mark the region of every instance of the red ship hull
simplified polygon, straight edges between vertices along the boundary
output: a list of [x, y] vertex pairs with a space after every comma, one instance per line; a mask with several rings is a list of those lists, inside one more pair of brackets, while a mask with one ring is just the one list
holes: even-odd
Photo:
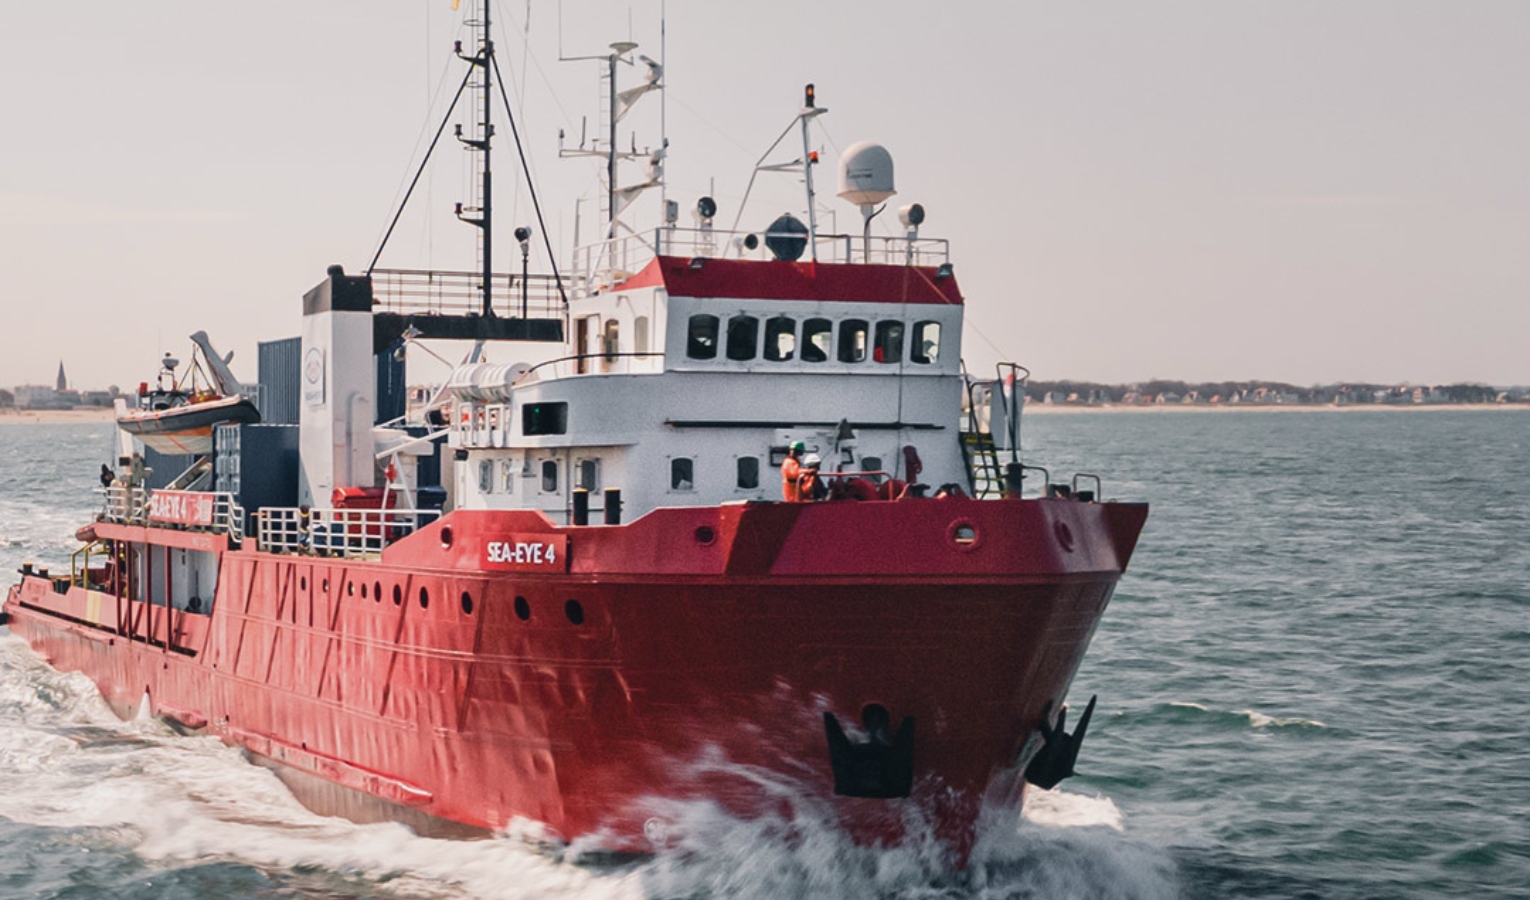
[[[1046, 704], [1060, 705], [1146, 518], [1145, 505], [949, 499], [889, 503], [769, 504], [658, 510], [625, 526], [558, 528], [534, 512], [458, 512], [390, 546], [378, 562], [222, 549], [223, 536], [98, 523], [103, 540], [219, 550], [221, 570], [211, 614], [198, 614], [26, 576], [5, 601], [11, 627], [58, 668], [87, 673], [119, 712], [135, 709], [146, 693], [154, 713], [237, 744], [284, 770], [308, 801], [360, 819], [385, 816], [417, 825], [501, 829], [523, 820], [541, 824], [554, 841], [592, 836], [603, 849], [647, 851], [668, 800], [711, 798], [741, 816], [771, 811], [793, 798], [822, 805], [863, 842], [897, 842], [917, 817], [961, 858], [970, 847], [981, 807], [1018, 808], [1025, 766]], [[890, 800], [834, 796], [824, 712], [851, 725], [872, 702], [916, 722], [913, 795]], [[494, 544], [508, 535], [558, 540], [557, 566], [508, 572]]]

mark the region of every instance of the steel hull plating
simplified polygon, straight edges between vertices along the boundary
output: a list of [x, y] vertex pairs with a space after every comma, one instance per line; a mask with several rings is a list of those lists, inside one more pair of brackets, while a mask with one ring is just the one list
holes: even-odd
[[[374, 799], [374, 809], [408, 821], [441, 820], [496, 830], [519, 819], [542, 823], [555, 840], [598, 834], [611, 850], [645, 850], [644, 823], [666, 820], [666, 801], [709, 798], [744, 816], [778, 808], [783, 796], [824, 806], [863, 841], [897, 841], [915, 812], [959, 855], [969, 849], [981, 805], [1016, 806], [1032, 737], [1047, 701], [1060, 704], [1144, 521], [1145, 506], [1050, 501], [946, 501], [661, 509], [626, 527], [557, 529], [535, 513], [455, 513], [367, 562], [223, 550], [216, 600], [210, 616], [171, 610], [75, 587], [62, 595], [41, 578], [24, 578], [6, 601], [12, 628], [59, 668], [88, 673], [115, 708], [132, 709], [146, 692], [156, 713], [220, 736], [317, 784]], [[853, 725], [869, 702], [917, 722], [914, 795], [904, 801], [834, 797], [823, 712]], [[567, 535], [564, 571], [485, 571], [485, 546], [506, 534]]]

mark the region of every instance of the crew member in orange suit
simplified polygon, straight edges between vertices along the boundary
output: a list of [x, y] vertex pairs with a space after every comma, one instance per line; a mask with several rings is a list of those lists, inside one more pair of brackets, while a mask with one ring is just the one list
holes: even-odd
[[802, 473], [800, 458], [805, 450], [805, 444], [801, 441], [795, 441], [788, 447], [788, 455], [781, 465], [783, 493], [783, 497], [786, 502], [801, 502], [799, 479]]

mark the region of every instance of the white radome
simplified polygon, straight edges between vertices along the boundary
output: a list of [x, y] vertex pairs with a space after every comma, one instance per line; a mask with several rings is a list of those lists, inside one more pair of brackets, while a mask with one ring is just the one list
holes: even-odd
[[880, 144], [864, 141], [853, 144], [844, 151], [840, 159], [838, 196], [851, 203], [859, 205], [873, 205], [885, 201], [897, 193], [894, 184], [894, 168], [891, 154]]

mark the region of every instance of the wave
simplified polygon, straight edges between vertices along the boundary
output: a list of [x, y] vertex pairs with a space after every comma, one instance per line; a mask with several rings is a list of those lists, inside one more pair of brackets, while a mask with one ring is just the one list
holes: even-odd
[[[1167, 851], [1131, 838], [1121, 812], [1109, 798], [1057, 791], [1033, 791], [1020, 818], [983, 834], [968, 871], [951, 872], [930, 833], [897, 848], [858, 847], [833, 825], [826, 806], [802, 802], [783, 815], [743, 821], [706, 802], [672, 804], [675, 840], [658, 855], [625, 864], [579, 864], [577, 847], [560, 852], [537, 847], [515, 833], [477, 842], [423, 838], [397, 823], [362, 825], [314, 814], [301, 807], [271, 772], [247, 763], [240, 752], [211, 737], [181, 737], [145, 715], [125, 723], [113, 718], [86, 678], [51, 671], [14, 636], [0, 632], [0, 765], [15, 775], [0, 796], [0, 817], [38, 836], [65, 830], [91, 848], [91, 866], [100, 863], [100, 853], [137, 860], [166, 879], [196, 880], [212, 865], [271, 873], [280, 879], [314, 877], [346, 886], [333, 896], [460, 898], [777, 898], [787, 896], [881, 900], [892, 898], [1110, 898], [1154, 900], [1179, 896], [1176, 866]], [[87, 862], [60, 854], [47, 863], [71, 871]]]
[[1330, 727], [1319, 720], [1295, 716], [1274, 716], [1251, 709], [1227, 710], [1215, 710], [1201, 704], [1187, 701], [1171, 701], [1153, 707], [1147, 714], [1148, 720], [1165, 720], [1171, 723], [1206, 723], [1225, 728], [1280, 729], [1286, 728], [1322, 730]]

